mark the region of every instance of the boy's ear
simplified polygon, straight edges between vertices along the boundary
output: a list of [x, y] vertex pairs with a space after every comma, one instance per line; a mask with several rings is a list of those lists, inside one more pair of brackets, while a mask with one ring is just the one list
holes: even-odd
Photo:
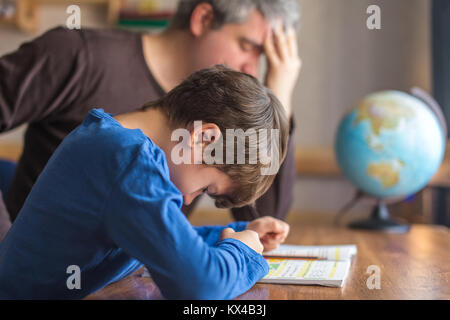
[[216, 141], [221, 138], [221, 133], [220, 129], [216, 124], [212, 123], [204, 123], [199, 126], [195, 124], [191, 133], [191, 146], [197, 146], [197, 147], [201, 145], [203, 149], [208, 145]]
[[214, 16], [212, 6], [208, 3], [199, 3], [194, 9], [191, 15], [190, 22], [190, 29], [192, 34], [196, 37], [198, 37], [202, 35], [211, 28]]

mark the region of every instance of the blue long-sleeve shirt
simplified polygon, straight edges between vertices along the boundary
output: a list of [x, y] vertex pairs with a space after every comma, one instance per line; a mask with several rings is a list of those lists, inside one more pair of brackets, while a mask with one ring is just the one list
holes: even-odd
[[[99, 109], [92, 109], [81, 125], [68, 135], [55, 152], [36, 182], [13, 226], [0, 244], [0, 298], [21, 298], [25, 299], [44, 298], [81, 298], [134, 272], [144, 264], [165, 297], [171, 299], [227, 299], [235, 297], [246, 291], [268, 272], [268, 266], [262, 256], [240, 241], [233, 239], [218, 240], [223, 227], [192, 227], [181, 211], [182, 195], [169, 178], [169, 172], [164, 152], [138, 129], [126, 129], [110, 115]], [[81, 288], [68, 289], [67, 280], [72, 274], [66, 269], [72, 265], [79, 266]], [[246, 222], [238, 222], [228, 225], [237, 231], [245, 230]]]

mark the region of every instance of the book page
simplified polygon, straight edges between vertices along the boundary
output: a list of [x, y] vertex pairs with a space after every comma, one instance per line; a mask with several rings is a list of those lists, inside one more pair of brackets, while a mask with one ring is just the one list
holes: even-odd
[[269, 265], [269, 273], [259, 282], [274, 283], [309, 284], [314, 284], [339, 287], [342, 286], [347, 276], [350, 266], [350, 261], [337, 261], [315, 260], [304, 260], [278, 259], [268, 258], [267, 261]]
[[263, 255], [269, 257], [298, 257], [303, 258], [309, 257], [309, 258], [313, 257], [321, 259], [332, 260], [348, 260], [352, 258], [352, 256], [356, 254], [357, 250], [356, 245], [348, 245], [326, 246], [311, 246], [289, 245], [280, 245], [277, 249], [265, 252], [263, 252]]

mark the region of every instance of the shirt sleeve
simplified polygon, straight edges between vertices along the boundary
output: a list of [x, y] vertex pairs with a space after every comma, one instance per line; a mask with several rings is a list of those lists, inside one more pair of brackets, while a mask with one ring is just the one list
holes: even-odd
[[208, 226], [194, 227], [198, 234], [202, 237], [204, 241], [210, 245], [215, 245], [219, 240], [221, 232], [226, 228], [232, 228], [234, 231], [239, 232], [245, 230], [249, 222], [243, 221], [239, 221], [237, 222], [233, 222], [225, 226]]
[[146, 152], [140, 151], [115, 184], [107, 201], [103, 213], [107, 233], [115, 244], [133, 257], [145, 264], [162, 293], [167, 299], [228, 299], [236, 297], [249, 289], [268, 272], [268, 265], [262, 256], [240, 241], [233, 239], [224, 239], [211, 247], [190, 224], [181, 211], [182, 196], [172, 183], [167, 179], [168, 173], [164, 174], [163, 165], [163, 155], [156, 153], [151, 157]]
[[9, 54], [0, 57], [0, 132], [7, 131], [25, 123], [31, 123], [44, 119], [57, 110], [66, 107], [70, 107], [72, 103], [80, 94], [87, 62], [86, 52], [80, 30], [68, 30], [60, 27], [51, 30], [35, 40], [22, 44], [19, 49]]

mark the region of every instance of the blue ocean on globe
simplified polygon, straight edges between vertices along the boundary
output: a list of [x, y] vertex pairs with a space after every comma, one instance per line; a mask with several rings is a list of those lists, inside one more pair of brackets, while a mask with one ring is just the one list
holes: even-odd
[[335, 143], [335, 150], [338, 163], [344, 175], [359, 189], [372, 196], [379, 198], [389, 198], [406, 197], [419, 191], [426, 185], [440, 167], [445, 151], [445, 137], [437, 117], [429, 107], [421, 100], [404, 92], [396, 91], [382, 91], [370, 95], [365, 98], [354, 108], [345, 114], [338, 128]]

